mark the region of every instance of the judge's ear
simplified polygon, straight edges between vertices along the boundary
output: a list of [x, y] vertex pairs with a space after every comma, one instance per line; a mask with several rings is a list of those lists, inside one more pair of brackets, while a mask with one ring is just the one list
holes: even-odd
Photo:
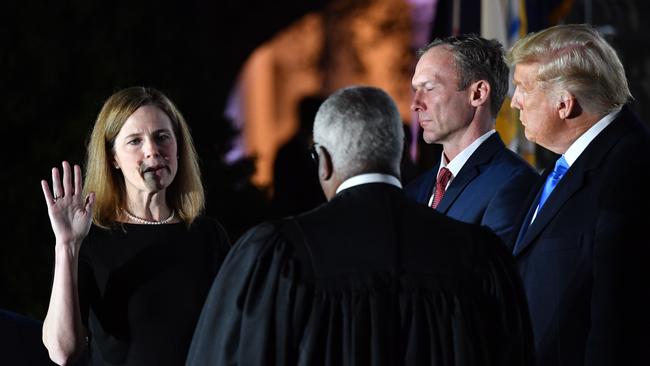
[[322, 181], [327, 181], [331, 179], [333, 174], [333, 165], [332, 161], [331, 156], [326, 148], [320, 145], [317, 146], [319, 156], [318, 163], [318, 169], [319, 179]]
[[471, 93], [470, 96], [470, 102], [472, 106], [477, 107], [486, 104], [488, 100], [490, 92], [490, 87], [489, 83], [485, 80], [478, 80], [470, 85], [469, 89]]
[[560, 94], [557, 106], [559, 118], [563, 119], [574, 118], [580, 114], [581, 109], [575, 97], [569, 91], [564, 91]]

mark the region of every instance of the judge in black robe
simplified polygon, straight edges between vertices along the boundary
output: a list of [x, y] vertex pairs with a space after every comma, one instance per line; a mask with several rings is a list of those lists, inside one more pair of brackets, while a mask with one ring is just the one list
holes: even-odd
[[227, 257], [207, 299], [194, 335], [187, 362], [194, 365], [528, 365], [533, 357], [531, 333], [525, 298], [512, 258], [498, 237], [485, 228], [457, 221], [406, 199], [398, 179], [403, 136], [399, 113], [389, 96], [377, 88], [353, 87], [336, 92], [319, 109], [314, 129], [321, 185], [329, 202], [307, 213], [253, 228], [241, 238]]

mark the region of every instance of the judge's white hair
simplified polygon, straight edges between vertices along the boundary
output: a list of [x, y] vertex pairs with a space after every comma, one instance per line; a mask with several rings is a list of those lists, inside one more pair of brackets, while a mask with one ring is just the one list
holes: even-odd
[[399, 175], [399, 170], [403, 148], [404, 138], [403, 124], [398, 110], [394, 102], [388, 94], [382, 90], [374, 87], [364, 86], [354, 86], [341, 89], [332, 94], [320, 107], [316, 115], [314, 125], [314, 142], [320, 144], [327, 149], [331, 156], [334, 169], [341, 175], [350, 176], [370, 172], [381, 172]]

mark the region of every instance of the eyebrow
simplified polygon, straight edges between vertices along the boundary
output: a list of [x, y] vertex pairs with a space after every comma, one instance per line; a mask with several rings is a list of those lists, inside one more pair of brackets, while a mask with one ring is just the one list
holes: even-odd
[[424, 81], [426, 82], [411, 83], [411, 85], [413, 89], [417, 89], [418, 86], [422, 86], [426, 84], [429, 81]]
[[517, 80], [513, 74], [513, 85], [517, 87], [519, 87], [525, 91], [529, 92], [535, 89], [537, 85], [535, 81], [527, 80], [520, 80], [522, 79]]
[[524, 86], [522, 85], [524, 84], [523, 81], [521, 79], [517, 79], [514, 73], [513, 72], [512, 80], [513, 84], [518, 85]]
[[418, 87], [422, 87], [428, 83], [438, 83], [440, 82], [435, 79], [439, 79], [435, 77], [433, 78], [427, 78], [426, 80], [413, 84], [412, 82], [411, 86], [413, 90], [417, 89]]
[[[163, 128], [153, 131], [153, 134], [165, 133], [172, 133], [172, 130], [166, 128]], [[140, 132], [135, 132], [137, 133], [132, 133], [125, 136], [124, 138], [127, 139], [133, 137], [141, 136], [144, 133]]]

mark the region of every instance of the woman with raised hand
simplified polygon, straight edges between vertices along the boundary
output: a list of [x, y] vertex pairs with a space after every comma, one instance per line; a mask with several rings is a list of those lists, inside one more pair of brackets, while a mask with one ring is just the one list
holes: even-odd
[[179, 365], [184, 363], [195, 325], [210, 286], [229, 248], [227, 236], [219, 223], [202, 215], [204, 207], [204, 193], [195, 149], [185, 120], [171, 101], [154, 88], [133, 87], [116, 92], [105, 103], [96, 121], [87, 149], [85, 185], [80, 166], [62, 162], [62, 176], [58, 168], [52, 168], [52, 187], [45, 180], [41, 182], [52, 227], [56, 238], [54, 277], [49, 307], [43, 328], [43, 340], [53, 362], [67, 364], [86, 351], [92, 365]]

